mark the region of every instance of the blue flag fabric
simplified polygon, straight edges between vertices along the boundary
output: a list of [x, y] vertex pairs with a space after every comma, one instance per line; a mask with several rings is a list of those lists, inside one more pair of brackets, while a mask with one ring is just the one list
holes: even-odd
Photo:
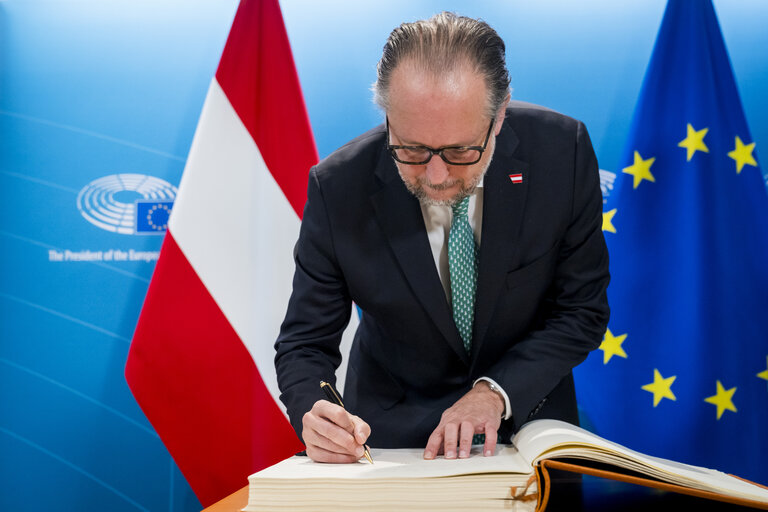
[[768, 198], [717, 19], [711, 1], [669, 0], [635, 111], [624, 159], [604, 208], [603, 228], [610, 251], [612, 282], [608, 290], [612, 314], [603, 344], [576, 370], [580, 406], [585, 426], [603, 436], [644, 453], [717, 469], [768, 485]]

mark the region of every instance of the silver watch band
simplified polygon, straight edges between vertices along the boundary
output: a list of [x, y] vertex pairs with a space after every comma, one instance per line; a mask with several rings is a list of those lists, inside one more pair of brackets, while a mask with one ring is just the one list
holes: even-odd
[[490, 390], [498, 395], [501, 399], [504, 406], [501, 414], [501, 418], [504, 419], [506, 416], [506, 401], [505, 396], [502, 390], [492, 382], [486, 381]]

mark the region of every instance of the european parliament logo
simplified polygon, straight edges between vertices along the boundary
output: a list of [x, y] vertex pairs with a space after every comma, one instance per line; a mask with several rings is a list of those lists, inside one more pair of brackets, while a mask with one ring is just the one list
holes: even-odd
[[607, 203], [608, 198], [613, 190], [616, 177], [616, 173], [606, 170], [600, 168], [599, 173], [600, 185], [603, 198], [603, 204]]
[[88, 222], [107, 231], [123, 234], [164, 234], [177, 192], [177, 188], [164, 180], [143, 174], [114, 174], [97, 179], [87, 184], [79, 193], [77, 199], [78, 210]]

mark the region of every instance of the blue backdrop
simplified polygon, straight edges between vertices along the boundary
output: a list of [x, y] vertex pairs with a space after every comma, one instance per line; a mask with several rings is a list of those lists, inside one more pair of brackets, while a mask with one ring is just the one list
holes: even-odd
[[[122, 375], [126, 354], [162, 238], [156, 232], [164, 224], [163, 209], [143, 210], [139, 223], [132, 204], [151, 196], [173, 199], [203, 102], [236, 8], [236, 0], [80, 0], [72, 3], [49, 0], [0, 0], [0, 397], [0, 510], [196, 510], [200, 506], [130, 394]], [[618, 170], [632, 114], [665, 5], [664, 0], [565, 2], [483, 1], [392, 1], [388, 3], [283, 0], [282, 7], [310, 117], [321, 157], [382, 119], [368, 93], [383, 41], [395, 25], [446, 9], [487, 19], [506, 40], [514, 98], [540, 103], [583, 120], [589, 127], [602, 169]], [[759, 153], [768, 140], [768, 30], [768, 3], [757, 0], [715, 1], [748, 122]]]

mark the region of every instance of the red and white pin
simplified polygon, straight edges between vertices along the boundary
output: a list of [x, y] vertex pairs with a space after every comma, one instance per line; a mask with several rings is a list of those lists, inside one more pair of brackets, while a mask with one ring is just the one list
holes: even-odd
[[523, 183], [523, 174], [521, 173], [512, 173], [514, 174], [509, 174], [510, 181], [514, 184], [519, 184]]

